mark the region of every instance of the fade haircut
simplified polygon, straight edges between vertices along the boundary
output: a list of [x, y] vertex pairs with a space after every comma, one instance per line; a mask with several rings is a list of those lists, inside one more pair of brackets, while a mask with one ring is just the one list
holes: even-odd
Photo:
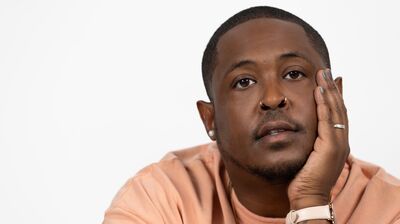
[[284, 10], [267, 6], [258, 6], [256, 7], [252, 7], [239, 12], [228, 19], [217, 29], [209, 41], [203, 54], [202, 65], [202, 72], [203, 80], [209, 100], [213, 102], [212, 89], [212, 78], [217, 62], [217, 45], [221, 37], [227, 32], [238, 25], [253, 19], [264, 18], [278, 19], [294, 23], [302, 27], [304, 30], [310, 42], [322, 59], [326, 67], [330, 68], [329, 52], [323, 39], [317, 31], [302, 19]]

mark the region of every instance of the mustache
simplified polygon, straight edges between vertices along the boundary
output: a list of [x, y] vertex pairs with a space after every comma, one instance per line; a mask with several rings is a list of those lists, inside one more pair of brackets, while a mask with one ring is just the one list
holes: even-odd
[[257, 134], [258, 132], [266, 123], [276, 121], [283, 121], [288, 123], [294, 126], [296, 131], [301, 131], [305, 130], [305, 127], [301, 124], [290, 117], [281, 111], [279, 110], [269, 110], [271, 111], [266, 111], [265, 115], [262, 118], [260, 122], [256, 127], [252, 133], [252, 136], [254, 140], [257, 140]]

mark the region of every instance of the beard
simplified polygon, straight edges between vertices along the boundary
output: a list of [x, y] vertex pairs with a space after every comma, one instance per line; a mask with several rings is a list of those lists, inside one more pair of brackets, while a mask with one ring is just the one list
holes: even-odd
[[229, 153], [228, 151], [224, 150], [219, 146], [219, 149], [223, 157], [245, 171], [266, 181], [266, 182], [278, 184], [290, 182], [304, 166], [308, 158], [307, 154], [304, 158], [299, 158], [293, 161], [283, 161], [277, 164], [271, 165], [254, 165], [244, 164]]
[[244, 167], [248, 172], [265, 180], [266, 181], [276, 183], [284, 183], [293, 180], [297, 173], [301, 170], [304, 165], [306, 161], [306, 160], [298, 160], [294, 161], [286, 161], [272, 167], [273, 166], [259, 166], [245, 165]]
[[[226, 162], [231, 162], [236, 166], [250, 174], [261, 178], [267, 182], [276, 184], [289, 182], [294, 179], [297, 174], [304, 166], [312, 150], [308, 150], [309, 153], [306, 153], [294, 159], [290, 159], [274, 162], [274, 164], [260, 164], [244, 163], [228, 150], [227, 149], [232, 145], [219, 135], [218, 121], [215, 126], [216, 138], [216, 142], [220, 152]], [[254, 144], [258, 142], [260, 138], [257, 134], [259, 129], [266, 123], [270, 121], [282, 120], [292, 124], [297, 132], [303, 132], [307, 136], [307, 130], [305, 126], [298, 122], [297, 122], [279, 110], [266, 111], [265, 115], [260, 122], [251, 133], [250, 136], [251, 140]], [[270, 150], [280, 150], [287, 147], [289, 144], [293, 144], [293, 142], [281, 142], [269, 145]], [[309, 145], [305, 143], [296, 143], [300, 148], [304, 149], [308, 148], [312, 149], [313, 145]], [[315, 142], [315, 137], [312, 142]]]

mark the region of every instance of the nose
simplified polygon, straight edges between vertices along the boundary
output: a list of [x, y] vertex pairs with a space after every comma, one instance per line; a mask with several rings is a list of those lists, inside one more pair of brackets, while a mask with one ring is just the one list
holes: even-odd
[[274, 87], [270, 86], [270, 88], [266, 88], [270, 91], [265, 91], [263, 96], [259, 103], [260, 108], [262, 111], [278, 109], [279, 108], [285, 108], [288, 104], [288, 100], [279, 89], [276, 85]]
[[260, 101], [260, 106], [261, 110], [265, 111], [266, 110], [281, 108], [284, 108], [287, 104], [287, 97], [285, 97], [279, 102], [280, 103], [276, 105], [278, 106], [269, 106], [269, 103], [268, 105], [263, 103], [263, 101]]

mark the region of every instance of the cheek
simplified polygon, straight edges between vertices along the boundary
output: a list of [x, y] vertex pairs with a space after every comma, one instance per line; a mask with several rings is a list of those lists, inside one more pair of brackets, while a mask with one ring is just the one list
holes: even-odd
[[248, 135], [251, 130], [251, 126], [254, 122], [255, 118], [255, 108], [254, 103], [258, 95], [256, 89], [253, 88], [252, 90], [243, 92], [236, 92], [226, 89], [219, 96], [218, 108], [215, 108], [217, 113], [218, 117], [216, 117], [217, 121], [217, 127], [227, 137], [231, 138], [235, 138], [234, 140], [241, 139], [236, 137]]
[[306, 124], [311, 132], [316, 132], [317, 128], [317, 124], [318, 120], [317, 116], [316, 105], [313, 97], [308, 106], [307, 104], [307, 108], [308, 108], [305, 112], [305, 117], [307, 117], [307, 122]]
[[307, 133], [310, 138], [315, 138], [315, 136], [317, 128], [317, 124], [318, 120], [317, 118], [316, 103], [314, 97], [313, 90], [308, 93], [309, 94], [304, 94], [300, 99], [296, 101], [295, 105], [292, 105], [295, 107], [293, 113], [294, 111], [294, 116], [295, 116], [299, 119], [306, 129]]
[[224, 146], [225, 150], [230, 149], [228, 150], [235, 154], [235, 151], [240, 151], [241, 154], [243, 148], [247, 148], [249, 144], [251, 144], [253, 130], [257, 119], [254, 115], [255, 106], [252, 100], [246, 100], [241, 101], [233, 99], [229, 99], [228, 103], [223, 104], [218, 108], [216, 108], [216, 126], [218, 130], [219, 140], [224, 142], [219, 143]]
[[292, 88], [291, 96], [292, 100], [291, 111], [292, 115], [306, 127], [308, 131], [315, 131], [317, 126], [317, 120], [316, 103], [314, 97], [314, 91], [315, 85], [312, 83], [308, 83], [308, 84], [299, 88]]
[[219, 112], [219, 116], [217, 119], [217, 128], [226, 135], [226, 137], [234, 138], [238, 139], [238, 136], [248, 135], [248, 132], [251, 131], [251, 126], [253, 122], [252, 120], [253, 116], [252, 106], [247, 102], [246, 104], [238, 102], [231, 102], [225, 105]]

